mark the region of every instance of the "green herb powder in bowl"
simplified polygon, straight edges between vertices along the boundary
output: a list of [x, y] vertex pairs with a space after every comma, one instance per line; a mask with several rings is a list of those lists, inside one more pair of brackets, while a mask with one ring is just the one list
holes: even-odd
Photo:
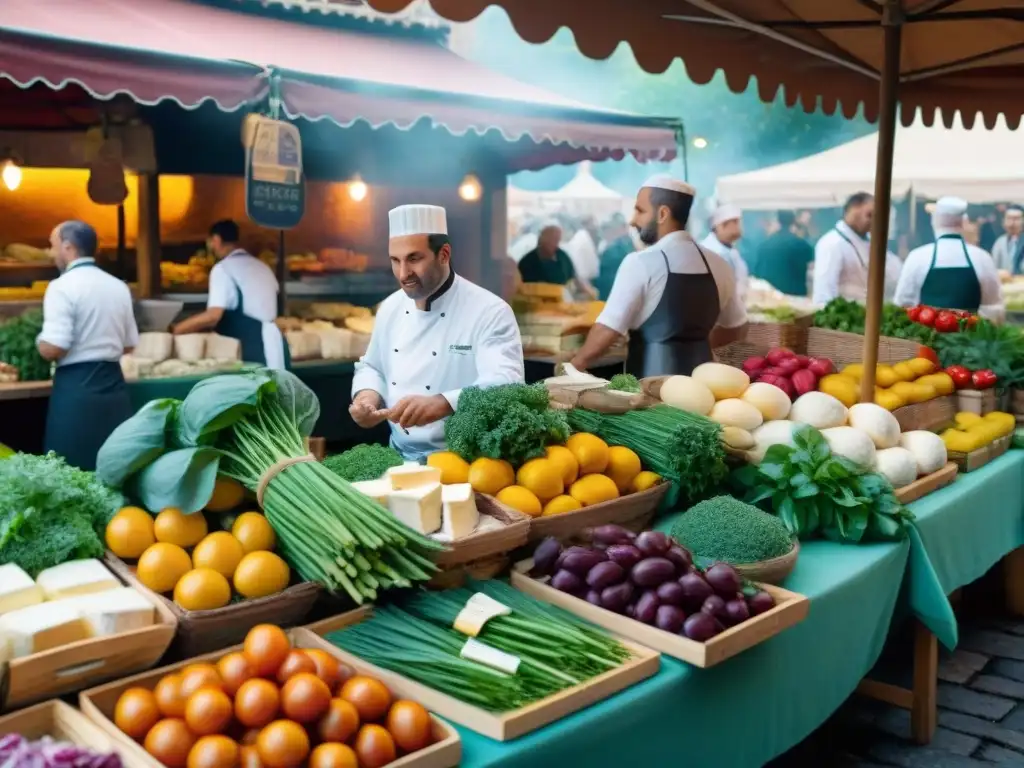
[[735, 564], [749, 564], [784, 556], [792, 550], [794, 545], [792, 536], [780, 519], [730, 496], [718, 496], [699, 503], [686, 512], [673, 524], [671, 535], [682, 545], [699, 557]]

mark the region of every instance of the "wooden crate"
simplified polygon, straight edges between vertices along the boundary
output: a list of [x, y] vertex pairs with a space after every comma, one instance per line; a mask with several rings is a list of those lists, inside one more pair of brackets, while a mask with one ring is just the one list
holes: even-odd
[[776, 635], [806, 618], [809, 608], [809, 600], [804, 596], [769, 584], [759, 584], [760, 588], [772, 595], [776, 602], [774, 608], [737, 626], [729, 628], [705, 643], [700, 643], [596, 606], [584, 600], [560, 591], [528, 575], [533, 560], [527, 560], [516, 564], [511, 576], [512, 585], [532, 597], [562, 608], [608, 630], [617, 636], [624, 637], [698, 667], [711, 667]]
[[529, 541], [533, 542], [551, 536], [561, 539], [578, 537], [586, 529], [609, 524], [617, 524], [637, 532], [644, 530], [651, 522], [670, 487], [670, 483], [662, 482], [646, 490], [621, 496], [615, 499], [561, 514], [532, 518], [529, 522]]
[[[176, 616], [148, 590], [138, 590], [155, 606], [155, 622], [150, 626], [117, 634], [83, 640], [35, 654], [11, 660], [7, 665], [7, 673], [2, 686], [6, 693], [0, 703], [0, 711], [15, 710], [30, 704], [76, 692], [83, 688], [138, 672], [156, 665], [168, 649], [175, 635], [177, 624]], [[128, 587], [134, 585], [114, 572]]]
[[920, 498], [950, 484], [955, 480], [958, 473], [958, 465], [951, 461], [938, 471], [919, 478], [912, 483], [895, 490], [896, 497], [902, 504], [908, 504]]
[[918, 430], [933, 431], [939, 431], [953, 424], [957, 410], [957, 398], [954, 394], [934, 398], [928, 401], [906, 405], [892, 411], [900, 426], [901, 432]]
[[657, 673], [660, 667], [660, 654], [617, 637], [631, 653], [631, 658], [618, 667], [576, 686], [519, 709], [502, 713], [490, 712], [447, 695], [393, 672], [370, 665], [327, 641], [323, 635], [357, 624], [372, 615], [372, 607], [368, 606], [311, 625], [306, 628], [309, 637], [302, 640], [327, 651], [340, 660], [353, 665], [360, 664], [369, 669], [368, 673], [397, 690], [401, 686], [409, 691], [409, 696], [434, 712], [487, 737], [499, 741], [508, 741], [529, 733], [611, 696]]
[[971, 390], [965, 389], [957, 392], [957, 411], [962, 412], [968, 412], [983, 416], [989, 413], [1000, 409], [1000, 399], [994, 389], [982, 390]]
[[948, 451], [948, 459], [956, 463], [960, 472], [970, 472], [978, 469], [1007, 452], [1012, 442], [1013, 435], [1008, 435], [997, 439], [985, 446], [969, 453]]
[[[118, 745], [123, 754], [149, 758], [143, 747], [118, 729], [112, 719], [117, 700], [126, 689], [137, 686], [152, 690], [162, 677], [182, 669], [189, 664], [204, 662], [214, 663], [227, 653], [242, 649], [239, 645], [182, 662], [84, 691], [79, 695], [79, 705], [84, 715]], [[461, 761], [461, 741], [456, 729], [433, 714], [431, 716], [435, 741], [430, 747], [402, 757], [388, 764], [389, 768], [453, 768]], [[374, 667], [354, 658], [348, 662], [358, 672], [377, 677], [387, 684], [394, 697], [418, 701], [430, 709], [428, 702], [418, 697], [415, 690], [399, 677], [397, 681], [387, 680], [381, 675], [377, 675]], [[322, 647], [325, 641], [303, 629], [293, 629], [288, 633], [295, 648]]]
[[56, 741], [66, 741], [102, 754], [118, 753], [124, 768], [161, 768], [160, 764], [142, 750], [140, 754], [126, 750], [120, 740], [113, 738], [78, 710], [59, 700], [50, 700], [0, 718], [0, 736], [8, 734], [19, 734], [30, 740], [37, 740], [48, 735]]

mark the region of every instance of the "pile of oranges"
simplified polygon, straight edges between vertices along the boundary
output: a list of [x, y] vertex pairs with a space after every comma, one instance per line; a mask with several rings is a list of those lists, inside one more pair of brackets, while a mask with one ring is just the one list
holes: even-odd
[[125, 690], [116, 703], [113, 720], [121, 731], [144, 746], [146, 751], [167, 768], [377, 768], [430, 745], [435, 740], [430, 715], [418, 702], [394, 699], [386, 686], [377, 679], [362, 675], [321, 649], [293, 649], [286, 632], [273, 625], [258, 625], [248, 632], [241, 651], [232, 651], [214, 663], [194, 663], [161, 678], [152, 691], [138, 686]]

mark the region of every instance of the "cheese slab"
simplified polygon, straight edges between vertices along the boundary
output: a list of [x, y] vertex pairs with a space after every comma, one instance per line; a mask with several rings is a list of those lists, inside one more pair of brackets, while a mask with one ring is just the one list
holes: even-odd
[[30, 576], [17, 565], [10, 563], [0, 567], [0, 615], [43, 602], [45, 598], [43, 591]]
[[376, 501], [386, 507], [388, 503], [388, 497], [392, 490], [391, 482], [389, 479], [381, 478], [380, 479], [365, 481], [358, 481], [351, 483], [352, 487], [364, 495]]
[[441, 534], [449, 540], [455, 540], [473, 534], [479, 522], [479, 513], [476, 503], [475, 492], [469, 483], [447, 485], [442, 487], [442, 513]]
[[5, 636], [9, 644], [11, 658], [18, 658], [31, 655], [90, 638], [88, 627], [81, 617], [80, 610], [73, 599], [42, 603], [17, 610], [0, 616], [0, 635]]
[[122, 585], [100, 561], [91, 559], [69, 561], [40, 572], [36, 580], [47, 600], [56, 600], [115, 589]]
[[392, 491], [388, 498], [388, 507], [391, 512], [400, 522], [422, 534], [431, 534], [441, 527], [442, 486], [438, 483], [428, 485], [423, 485], [409, 489]]
[[385, 476], [390, 480], [392, 489], [396, 491], [406, 490], [441, 483], [441, 472], [438, 468], [426, 466], [415, 463], [407, 463], [389, 469]]
[[100, 593], [96, 593], [72, 599], [91, 635], [97, 637], [118, 634], [151, 626], [155, 621], [155, 608], [153, 604], [134, 589], [127, 587], [120, 588]]

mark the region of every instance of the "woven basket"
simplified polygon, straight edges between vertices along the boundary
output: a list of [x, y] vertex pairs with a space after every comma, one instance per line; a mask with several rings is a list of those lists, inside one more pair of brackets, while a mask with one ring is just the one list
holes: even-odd
[[785, 555], [779, 557], [753, 563], [734, 565], [735, 570], [744, 578], [750, 581], [779, 585], [787, 578], [794, 568], [799, 554], [800, 548], [799, 542], [795, 540], [792, 550]]
[[892, 411], [900, 426], [901, 432], [917, 430], [938, 431], [952, 424], [957, 411], [957, 399], [955, 395], [936, 397], [926, 402], [912, 404], [898, 408]]
[[653, 519], [670, 485], [665, 481], [643, 491], [630, 494], [602, 503], [555, 515], [532, 518], [529, 524], [529, 541], [534, 542], [549, 536], [564, 540], [580, 537], [586, 529], [609, 524], [616, 524], [637, 532], [645, 530]]
[[502, 527], [476, 532], [450, 543], [447, 549], [436, 554], [433, 559], [441, 570], [450, 570], [485, 559], [500, 555], [504, 555], [527, 543], [530, 524], [530, 517], [502, 503], [492, 496], [477, 493], [476, 498], [477, 508], [481, 515], [490, 517], [502, 523]]
[[285, 628], [300, 625], [313, 608], [321, 589], [319, 584], [306, 582], [293, 585], [281, 592], [267, 597], [230, 604], [220, 609], [197, 611], [186, 611], [167, 598], [151, 591], [138, 580], [134, 568], [107, 551], [104, 563], [130, 586], [160, 600], [168, 607], [178, 620], [178, 630], [169, 652], [169, 658], [189, 658], [240, 643], [251, 628], [262, 623], [271, 623]]
[[[812, 327], [808, 331], [807, 355], [811, 357], [823, 357], [831, 359], [838, 369], [847, 365], [861, 362], [863, 358], [864, 335]], [[889, 364], [904, 361], [917, 357], [920, 344], [914, 341], [881, 336], [878, 345], [878, 364]]]
[[714, 361], [741, 369], [743, 364], [749, 357], [763, 357], [772, 347], [754, 343], [749, 340], [741, 342], [735, 342], [713, 350]]
[[813, 315], [807, 315], [789, 323], [753, 322], [749, 324], [745, 341], [750, 344], [767, 349], [778, 347], [785, 347], [798, 354], [806, 354], [808, 339], [808, 332], [813, 324]]

